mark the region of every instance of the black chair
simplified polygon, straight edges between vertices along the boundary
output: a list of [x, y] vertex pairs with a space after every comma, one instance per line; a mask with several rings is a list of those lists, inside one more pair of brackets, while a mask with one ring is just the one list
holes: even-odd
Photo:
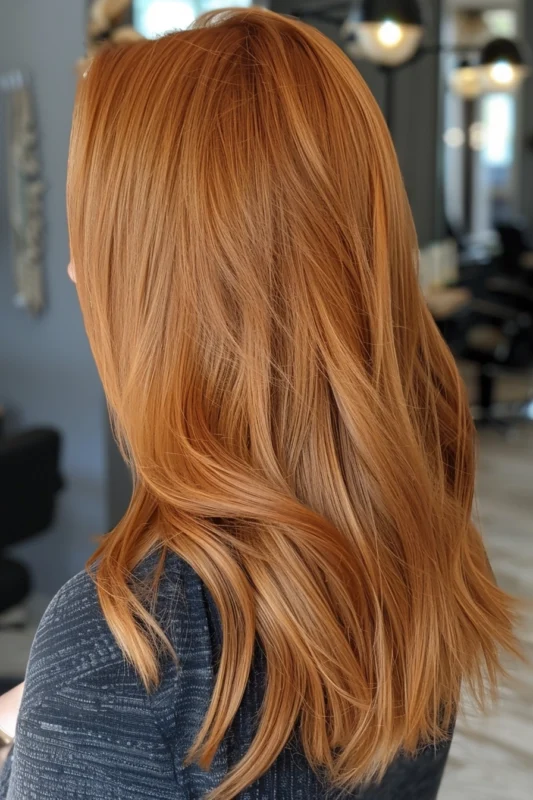
[[533, 319], [531, 315], [513, 308], [481, 299], [473, 301], [471, 315], [461, 354], [462, 359], [479, 364], [477, 404], [480, 411], [475, 423], [481, 426], [506, 426], [520, 419], [532, 419], [533, 404], [530, 397], [525, 397], [523, 402], [499, 405], [497, 414], [494, 399], [496, 382], [503, 374], [511, 372], [525, 372], [533, 366]]
[[24, 600], [31, 590], [31, 577], [25, 565], [3, 555], [3, 551], [9, 546], [34, 536], [46, 530], [52, 523], [54, 516], [56, 496], [63, 484], [59, 471], [61, 442], [59, 433], [51, 429], [34, 429], [0, 441], [0, 613], [4, 613]]
[[525, 268], [526, 262], [533, 257], [525, 226], [519, 222], [501, 222], [494, 225], [499, 235], [502, 249], [501, 255], [497, 260], [497, 271], [486, 281], [486, 289], [496, 301], [511, 305], [519, 310], [533, 312], [533, 270]]
[[495, 224], [495, 228], [499, 236], [502, 249], [502, 263], [503, 271], [509, 276], [516, 276], [525, 281], [530, 283], [530, 277], [523, 267], [524, 256], [531, 252], [531, 246], [528, 235], [526, 225], [519, 221], [500, 221]]

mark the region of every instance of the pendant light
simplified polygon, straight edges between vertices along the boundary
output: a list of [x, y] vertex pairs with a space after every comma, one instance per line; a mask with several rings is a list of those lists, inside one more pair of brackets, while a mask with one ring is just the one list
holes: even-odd
[[454, 93], [466, 100], [473, 100], [480, 96], [485, 90], [484, 74], [479, 66], [473, 66], [469, 61], [465, 60], [460, 65], [460, 66], [452, 71], [449, 79], [450, 87]]
[[498, 38], [491, 41], [482, 49], [480, 70], [482, 71], [485, 92], [511, 92], [517, 90], [530, 72], [526, 59], [516, 42], [505, 38]]
[[423, 32], [422, 18], [419, 3], [415, 0], [363, 0], [355, 27], [359, 43], [367, 59], [384, 66], [395, 67], [408, 62], [418, 50]]

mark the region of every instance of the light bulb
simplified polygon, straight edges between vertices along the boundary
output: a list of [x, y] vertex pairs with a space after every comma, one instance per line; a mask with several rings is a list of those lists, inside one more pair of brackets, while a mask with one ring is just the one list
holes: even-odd
[[503, 86], [508, 86], [514, 83], [515, 75], [515, 71], [513, 66], [509, 62], [503, 61], [495, 62], [490, 69], [490, 78], [497, 84]]
[[451, 148], [459, 148], [463, 146], [465, 142], [465, 136], [464, 132], [461, 128], [457, 127], [451, 127], [446, 130], [443, 136], [444, 141], [447, 146]]
[[382, 66], [395, 67], [405, 63], [412, 59], [419, 47], [423, 32], [422, 25], [397, 23], [389, 18], [379, 22], [358, 22], [355, 27], [360, 50], [367, 59]]
[[403, 32], [401, 26], [391, 20], [385, 20], [379, 27], [377, 33], [377, 38], [382, 45], [388, 48], [393, 48], [399, 45], [403, 38]]
[[478, 67], [466, 66], [462, 66], [452, 71], [450, 78], [450, 85], [454, 92], [465, 99], [474, 99], [482, 93], [483, 89], [483, 72]]
[[485, 125], [481, 122], [475, 122], [470, 126], [469, 131], [469, 142], [470, 146], [473, 150], [480, 151], [484, 150], [485, 138]]

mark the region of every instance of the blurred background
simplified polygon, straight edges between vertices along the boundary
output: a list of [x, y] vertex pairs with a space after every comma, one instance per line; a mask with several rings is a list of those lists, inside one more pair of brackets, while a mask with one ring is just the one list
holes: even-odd
[[[533, 184], [533, 2], [526, 0], [368, 0], [352, 3], [271, 1], [272, 10], [299, 16], [322, 30], [349, 53], [379, 102], [393, 136], [416, 223], [420, 245], [420, 280], [430, 309], [455, 356], [467, 385], [480, 436], [476, 512], [500, 584], [525, 600], [533, 599]], [[128, 502], [132, 484], [112, 438], [103, 394], [83, 331], [75, 290], [65, 275], [69, 258], [64, 196], [70, 122], [79, 60], [106, 41], [151, 36], [189, 25], [202, 10], [248, 4], [247, 0], [0, 0], [0, 693], [23, 678], [31, 642], [41, 614], [57, 589], [84, 565], [98, 535], [116, 524]], [[529, 666], [512, 664], [499, 704], [485, 719], [470, 715], [467, 701], [458, 725], [440, 799], [520, 800], [533, 796], [533, 675]], [[527, 653], [533, 656], [533, 616], [526, 611], [520, 633]]]

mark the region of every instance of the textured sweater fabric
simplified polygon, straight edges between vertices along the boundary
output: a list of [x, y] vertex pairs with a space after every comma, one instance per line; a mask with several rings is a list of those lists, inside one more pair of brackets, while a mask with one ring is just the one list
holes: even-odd
[[[199, 800], [220, 783], [227, 772], [246, 751], [252, 739], [263, 694], [265, 666], [260, 647], [256, 651], [248, 686], [239, 710], [207, 773], [196, 765], [182, 765], [208, 707], [215, 680], [221, 642], [219, 618], [211, 596], [193, 570], [173, 554], [168, 559], [159, 592], [157, 615], [178, 654], [178, 664], [166, 657], [162, 664], [162, 680], [156, 691], [148, 695], [131, 666], [124, 659], [101, 612], [94, 584], [89, 574], [80, 572], [59, 591], [42, 619], [32, 647], [14, 746], [0, 776], [0, 800], [191, 800]], [[265, 774], [239, 795], [240, 800], [330, 800], [339, 797], [308, 766], [295, 734]], [[361, 800], [435, 800], [449, 748], [447, 744], [425, 749], [414, 759], [400, 757], [389, 770], [381, 784], [344, 796]]]

